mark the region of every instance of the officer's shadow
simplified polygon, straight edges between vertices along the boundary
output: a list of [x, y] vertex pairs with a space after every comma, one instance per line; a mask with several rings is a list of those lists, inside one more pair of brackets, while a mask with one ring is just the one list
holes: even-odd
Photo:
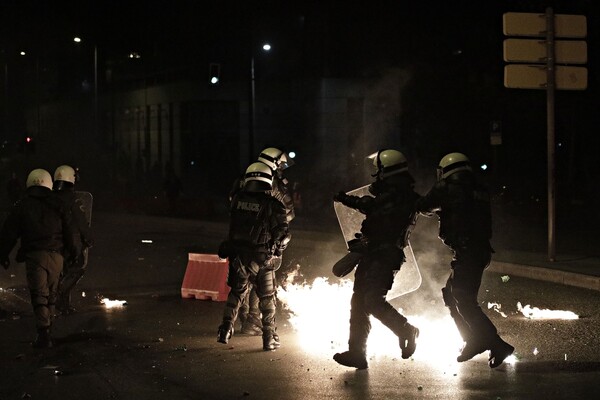
[[348, 399], [358, 400], [362, 400], [366, 399], [371, 398], [369, 380], [369, 376], [368, 369], [364, 370], [353, 370], [344, 372], [342, 376], [344, 381], [344, 386], [349, 389], [346, 393]]
[[557, 361], [533, 361], [529, 362], [525, 361], [519, 362], [512, 366], [517, 373], [562, 373], [567, 372], [571, 373], [576, 372], [593, 372], [600, 371], [600, 362], [594, 361], [570, 361], [568, 360], [564, 361], [561, 360]]
[[100, 312], [90, 317], [89, 315], [83, 316], [74, 315], [63, 317], [55, 323], [55, 332], [53, 335], [53, 340], [56, 346], [67, 344], [73, 344], [93, 341], [106, 343], [112, 341], [114, 336], [110, 334], [110, 324], [109, 319], [106, 313]]

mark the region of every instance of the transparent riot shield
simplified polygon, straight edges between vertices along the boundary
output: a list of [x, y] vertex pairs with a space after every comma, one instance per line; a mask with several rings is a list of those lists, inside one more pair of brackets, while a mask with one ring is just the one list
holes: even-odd
[[79, 191], [75, 191], [76, 200], [75, 200], [77, 204], [85, 216], [88, 226], [91, 226], [92, 211], [93, 201], [93, 197], [90, 192]]
[[[91, 193], [82, 191], [75, 191], [76, 198], [75, 201], [78, 206], [85, 216], [88, 226], [91, 226], [92, 212], [93, 201], [93, 197]], [[83, 269], [87, 266], [89, 254], [89, 248], [86, 247], [83, 251], [83, 258], [81, 261], [83, 264]]]
[[[386, 299], [390, 301], [398, 297], [416, 290], [421, 286], [422, 279], [410, 242], [404, 249], [406, 260], [402, 265], [399, 272], [396, 274], [392, 288], [387, 293]], [[338, 202], [334, 202], [334, 208], [347, 247], [349, 241], [355, 239], [355, 234], [360, 232], [361, 224], [365, 217], [365, 215]], [[361, 197], [366, 195], [370, 195], [367, 185], [348, 192], [347, 194]]]

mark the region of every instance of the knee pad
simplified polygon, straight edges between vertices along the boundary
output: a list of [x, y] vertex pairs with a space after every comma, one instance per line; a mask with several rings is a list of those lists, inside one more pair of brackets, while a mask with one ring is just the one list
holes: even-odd
[[256, 279], [256, 292], [259, 298], [269, 297], [274, 295], [276, 290], [275, 273], [271, 270], [261, 270], [258, 275]]

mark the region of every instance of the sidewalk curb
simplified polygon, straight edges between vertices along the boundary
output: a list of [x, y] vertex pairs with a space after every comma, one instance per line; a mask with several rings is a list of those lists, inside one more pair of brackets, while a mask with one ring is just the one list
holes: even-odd
[[599, 291], [600, 291], [600, 277], [580, 274], [559, 270], [540, 267], [502, 262], [492, 261], [487, 270], [493, 272], [517, 276], [556, 283]]

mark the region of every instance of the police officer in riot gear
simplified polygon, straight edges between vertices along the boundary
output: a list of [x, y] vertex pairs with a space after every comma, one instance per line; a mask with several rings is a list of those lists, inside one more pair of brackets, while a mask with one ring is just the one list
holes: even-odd
[[249, 166], [246, 171], [243, 188], [232, 198], [229, 235], [225, 245], [220, 246], [220, 257], [229, 257], [230, 265], [228, 283], [231, 288], [223, 315], [222, 323], [219, 327], [217, 342], [227, 343], [234, 331], [233, 324], [236, 320], [239, 309], [249, 289], [250, 284], [254, 285], [259, 301], [259, 311], [261, 315], [263, 350], [274, 350], [280, 346], [275, 325], [276, 299], [275, 294], [276, 288], [275, 271], [280, 265], [276, 258], [280, 257], [290, 238], [285, 208], [282, 203], [271, 195], [273, 176], [271, 169], [263, 163], [255, 162]]
[[414, 353], [419, 330], [410, 324], [405, 317], [386, 301], [386, 294], [392, 286], [394, 278], [405, 259], [403, 249], [407, 244], [409, 235], [416, 218], [415, 203], [419, 196], [414, 190], [414, 181], [408, 170], [408, 163], [400, 151], [387, 149], [378, 151], [373, 157], [373, 163], [377, 170], [374, 181], [368, 189], [373, 196], [351, 196], [341, 192], [334, 196], [334, 200], [359, 211], [365, 215], [359, 236], [363, 246], [364, 255], [359, 259], [355, 275], [353, 293], [351, 301], [349, 347], [348, 351], [334, 355], [334, 360], [342, 365], [363, 369], [368, 367], [366, 356], [366, 345], [371, 326], [368, 316], [373, 315], [398, 336], [402, 358], [407, 359]]
[[[286, 169], [293, 165], [293, 161], [289, 159], [286, 153], [277, 148], [270, 147], [262, 150], [258, 157], [257, 161], [263, 163], [269, 167], [273, 174], [273, 183], [271, 191], [271, 195], [283, 203], [286, 209], [287, 222], [291, 222], [295, 217], [293, 198], [290, 191], [287, 180], [283, 174]], [[244, 179], [242, 178], [236, 179], [230, 192], [229, 196], [230, 202], [234, 195], [243, 187]]]
[[26, 184], [26, 195], [14, 205], [3, 225], [0, 235], [0, 260], [5, 269], [10, 265], [9, 255], [20, 238], [20, 247], [16, 256], [16, 262], [25, 262], [27, 278], [38, 336], [32, 346], [38, 348], [50, 348], [53, 344], [50, 333], [57, 295], [59, 276], [63, 267], [63, 258], [73, 259], [79, 252], [73, 240], [71, 216], [70, 211], [52, 192], [52, 178], [46, 170], [36, 169], [29, 173]]
[[492, 231], [490, 200], [488, 190], [477, 181], [470, 165], [469, 159], [462, 153], [450, 153], [442, 158], [437, 169], [438, 180], [429, 193], [417, 202], [417, 210], [427, 216], [437, 214], [439, 218], [439, 238], [453, 251], [452, 269], [446, 285], [442, 290], [444, 301], [465, 343], [461, 353], [456, 360], [460, 362], [466, 361], [483, 352], [490, 350], [489, 365], [492, 369], [498, 366], [514, 351], [513, 346], [503, 341], [497, 333], [497, 329], [480, 308], [477, 299], [483, 272], [490, 262], [493, 251], [490, 242]]
[[[288, 186], [288, 181], [283, 175], [283, 171], [290, 167], [294, 163], [288, 157], [286, 153], [279, 149], [274, 147], [269, 147], [262, 150], [259, 155], [257, 161], [261, 162], [266, 165], [271, 169], [273, 176], [272, 188], [270, 192], [272, 197], [274, 197], [278, 200], [285, 206], [287, 219], [288, 223], [294, 219], [295, 215], [293, 199]], [[241, 332], [245, 334], [256, 335], [260, 335], [262, 331], [259, 307], [259, 299], [252, 285], [243, 301], [239, 311], [239, 317], [242, 323]], [[243, 179], [237, 179], [229, 196], [231, 200], [237, 191], [242, 187]]]
[[273, 187], [271, 193], [271, 195], [283, 203], [286, 209], [286, 214], [288, 222], [291, 222], [295, 217], [293, 198], [288, 185], [288, 181], [283, 175], [284, 170], [293, 165], [293, 161], [289, 159], [286, 153], [277, 148], [270, 147], [262, 150], [258, 158], [258, 161], [263, 163], [270, 167], [273, 172]]
[[75, 169], [68, 165], [61, 165], [55, 171], [53, 189], [55, 193], [71, 210], [72, 216], [74, 240], [78, 248], [81, 248], [82, 252], [75, 260], [66, 260], [59, 283], [59, 295], [57, 303], [57, 310], [64, 314], [70, 314], [76, 311], [71, 302], [71, 293], [76, 284], [80, 281], [86, 271], [88, 258], [88, 248], [92, 246], [92, 241], [89, 222], [86, 219], [81, 200], [77, 198], [74, 188], [76, 180], [76, 173]]

